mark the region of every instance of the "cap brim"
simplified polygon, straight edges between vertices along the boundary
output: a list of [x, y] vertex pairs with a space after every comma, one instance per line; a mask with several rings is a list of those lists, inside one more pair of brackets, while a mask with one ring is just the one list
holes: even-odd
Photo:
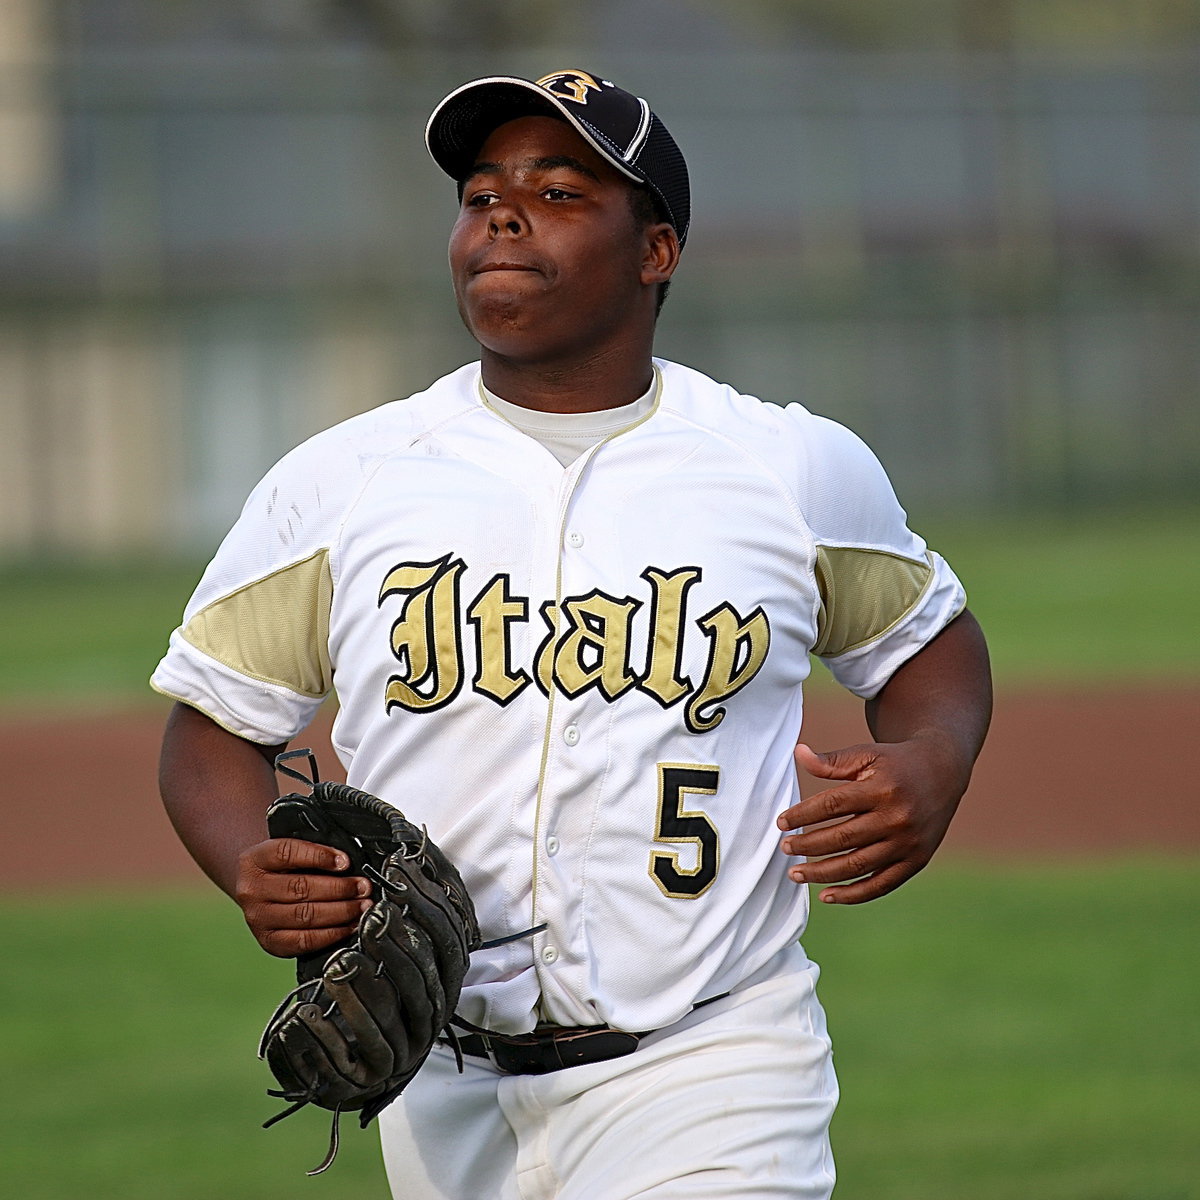
[[546, 113], [563, 117], [598, 154], [624, 175], [638, 184], [648, 184], [646, 178], [623, 162], [604, 146], [571, 111], [568, 105], [534, 82], [514, 77], [488, 77], [467, 83], [446, 96], [434, 110], [427, 124], [425, 138], [430, 154], [441, 169], [458, 182], [463, 180], [477, 161], [479, 149], [497, 127], [519, 117]]

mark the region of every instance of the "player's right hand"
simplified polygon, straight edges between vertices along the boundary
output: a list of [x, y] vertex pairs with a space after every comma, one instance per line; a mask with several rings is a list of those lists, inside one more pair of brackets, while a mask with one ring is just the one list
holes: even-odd
[[253, 935], [265, 951], [279, 957], [293, 957], [325, 948], [355, 934], [361, 915], [371, 907], [371, 884], [364, 878], [329, 873], [348, 869], [349, 861], [344, 853], [323, 845], [290, 838], [266, 839], [244, 851], [239, 857], [235, 898]]

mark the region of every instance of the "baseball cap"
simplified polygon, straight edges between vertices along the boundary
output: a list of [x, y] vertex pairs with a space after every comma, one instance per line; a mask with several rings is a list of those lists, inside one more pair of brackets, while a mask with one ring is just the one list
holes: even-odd
[[463, 85], [446, 96], [433, 111], [426, 129], [426, 144], [438, 166], [460, 183], [474, 165], [478, 151], [493, 130], [511, 120], [530, 115], [556, 114], [565, 118], [598, 153], [629, 179], [648, 188], [659, 202], [666, 220], [673, 226], [682, 245], [686, 239], [690, 218], [690, 191], [687, 167], [682, 153], [662, 121], [650, 109], [648, 103], [598, 75], [574, 69], [554, 72], [536, 81], [507, 76], [484, 77]]

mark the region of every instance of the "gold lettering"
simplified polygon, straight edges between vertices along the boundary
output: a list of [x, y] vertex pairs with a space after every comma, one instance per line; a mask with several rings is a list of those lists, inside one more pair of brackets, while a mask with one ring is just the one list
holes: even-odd
[[467, 615], [475, 627], [477, 662], [474, 684], [475, 689], [493, 698], [502, 705], [507, 704], [531, 682], [530, 677], [523, 669], [511, 671], [509, 623], [528, 619], [528, 601], [522, 597], [513, 598], [508, 591], [509, 577], [501, 574], [496, 576], [472, 604]]
[[703, 680], [697, 690], [682, 668], [689, 592], [704, 576], [700, 567], [681, 567], [670, 571], [648, 566], [641, 574], [652, 592], [643, 676], [630, 666], [633, 621], [643, 602], [630, 596], [616, 598], [596, 589], [586, 595], [542, 603], [539, 610], [546, 627], [529, 669], [512, 664], [513, 624], [529, 620], [529, 598], [512, 594], [510, 576], [498, 572], [475, 597], [463, 617], [459, 594], [466, 563], [447, 554], [431, 562], [402, 562], [389, 571], [380, 589], [379, 605], [399, 596], [400, 612], [390, 629], [390, 650], [399, 667], [386, 681], [385, 706], [415, 712], [431, 712], [451, 702], [460, 693], [464, 679], [463, 637], [466, 621], [473, 627], [476, 655], [473, 690], [505, 706], [534, 682], [547, 697], [555, 686], [570, 699], [593, 687], [610, 703], [635, 686], [666, 708], [686, 699], [683, 722], [692, 733], [706, 733], [722, 723], [727, 710], [723, 703], [751, 682], [765, 664], [771, 637], [769, 621], [761, 606], [744, 618], [727, 602], [695, 621], [710, 643]]
[[665, 708], [684, 697], [691, 688], [691, 680], [682, 674], [682, 631], [688, 590], [703, 576], [700, 568], [681, 568], [668, 575], [652, 567], [642, 572], [642, 577], [652, 585], [653, 593], [649, 640], [649, 658], [646, 674], [638, 686], [654, 696]]
[[[725, 716], [726, 709], [717, 705], [747, 685], [761, 668], [766, 658], [770, 642], [770, 628], [765, 613], [758, 607], [745, 621], [727, 602], [696, 622], [711, 641], [706, 676], [700, 688], [686, 704], [685, 721], [693, 732], [707, 732], [719, 725]], [[704, 717], [703, 710], [710, 708], [712, 713]]]
[[390, 676], [385, 692], [385, 708], [399, 707], [412, 711], [429, 711], [445, 705], [457, 695], [462, 683], [462, 651], [459, 633], [459, 579], [466, 566], [461, 559], [450, 560], [447, 555], [433, 563], [403, 563], [388, 573], [381, 588], [379, 604], [396, 595], [406, 596], [399, 616], [391, 628], [391, 650], [401, 666], [401, 673]]
[[564, 605], [568, 626], [559, 642], [554, 661], [554, 674], [560, 688], [567, 697], [574, 697], [594, 684], [610, 702], [638, 682], [629, 668], [630, 623], [633, 614], [642, 604], [629, 596], [620, 602], [596, 590], [586, 597], [567, 600]]

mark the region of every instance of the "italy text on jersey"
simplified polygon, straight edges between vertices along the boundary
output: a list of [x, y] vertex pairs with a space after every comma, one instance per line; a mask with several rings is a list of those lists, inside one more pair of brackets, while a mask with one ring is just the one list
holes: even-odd
[[[514, 665], [511, 649], [511, 625], [530, 620], [530, 598], [513, 594], [510, 576], [499, 572], [464, 604], [460, 584], [468, 563], [449, 552], [434, 561], [400, 563], [389, 570], [379, 592], [380, 607], [398, 605], [398, 614], [391, 627], [390, 648], [400, 667], [388, 680], [384, 699], [388, 712], [396, 707], [413, 713], [434, 711], [451, 703], [465, 684], [463, 639], [469, 625], [475, 644], [476, 668], [469, 687], [503, 707], [533, 683], [547, 696], [552, 686], [571, 699], [593, 688], [609, 703], [634, 688], [650, 696], [665, 709], [684, 701], [683, 718], [691, 733], [704, 733], [717, 727], [726, 715], [722, 703], [746, 686], [763, 667], [770, 645], [771, 625], [761, 605], [744, 616], [726, 601], [690, 619], [687, 593], [703, 576], [702, 567], [646, 568], [639, 575], [646, 585], [644, 597], [610, 595], [598, 590], [541, 604], [538, 611], [547, 629], [530, 664]], [[702, 636], [708, 640], [706, 667], [698, 685], [682, 672], [684, 638]], [[650, 606], [644, 646], [634, 646], [633, 617], [647, 602]]]

